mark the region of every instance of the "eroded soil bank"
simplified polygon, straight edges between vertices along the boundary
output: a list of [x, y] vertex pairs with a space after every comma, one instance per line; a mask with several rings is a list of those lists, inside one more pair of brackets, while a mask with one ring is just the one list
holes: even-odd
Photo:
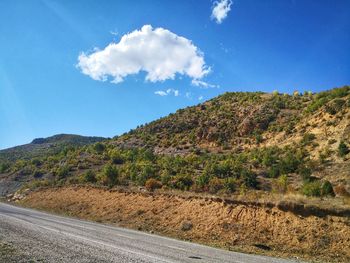
[[331, 262], [350, 262], [350, 218], [345, 216], [327, 216], [319, 217], [314, 215], [303, 216], [281, 210], [277, 207], [238, 203], [227, 203], [219, 199], [174, 196], [154, 193], [134, 193], [119, 191], [113, 191], [88, 187], [65, 187], [59, 188], [43, 189], [30, 193], [19, 203], [25, 206], [77, 217], [145, 231], [151, 231], [159, 234], [238, 251], [293, 258], [305, 259], [310, 261]]

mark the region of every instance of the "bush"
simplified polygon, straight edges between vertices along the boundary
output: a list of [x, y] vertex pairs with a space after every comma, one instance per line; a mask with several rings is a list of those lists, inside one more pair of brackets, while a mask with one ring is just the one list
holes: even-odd
[[181, 175], [177, 175], [171, 182], [171, 186], [174, 188], [182, 190], [189, 190], [192, 185], [193, 185], [193, 181], [190, 175], [189, 175], [179, 174]]
[[298, 172], [304, 182], [306, 182], [310, 181], [311, 177], [312, 171], [310, 168], [303, 166], [301, 167], [300, 167]]
[[65, 179], [69, 174], [70, 168], [67, 166], [62, 166], [58, 168], [56, 172], [56, 175], [58, 180]]
[[280, 169], [279, 166], [275, 165], [273, 165], [268, 171], [268, 177], [272, 178], [276, 178], [279, 177], [281, 172], [280, 173]]
[[244, 184], [245, 186], [253, 188], [257, 188], [258, 185], [257, 176], [255, 173], [249, 170], [242, 170], [241, 175], [242, 179], [243, 177]]
[[152, 165], [148, 163], [144, 163], [141, 169], [141, 173], [138, 176], [136, 180], [139, 185], [145, 185], [146, 181], [151, 178], [155, 177], [156, 173], [156, 172]]
[[95, 144], [94, 143], [93, 149], [99, 154], [103, 153], [105, 149], [105, 145], [99, 142]]
[[322, 192], [321, 187], [322, 186], [320, 181], [316, 180], [317, 181], [308, 182], [304, 182], [304, 183], [301, 190], [304, 195], [309, 196], [314, 196], [318, 197], [321, 196]]
[[112, 162], [112, 163], [117, 164], [122, 164], [124, 163], [124, 159], [121, 153], [118, 151], [113, 150], [110, 154], [110, 158]]
[[198, 176], [196, 180], [196, 184], [199, 188], [203, 189], [208, 186], [210, 180], [210, 176], [206, 173], [202, 173], [202, 174]]
[[7, 163], [1, 163], [0, 166], [0, 173], [4, 173], [7, 172], [7, 171], [10, 167], [11, 166]]
[[301, 141], [302, 144], [304, 145], [308, 145], [317, 137], [313, 134], [311, 133], [305, 133]]
[[223, 180], [215, 177], [213, 178], [209, 181], [208, 189], [209, 187], [209, 192], [214, 194], [215, 193], [216, 193], [221, 190], [224, 189], [224, 184]]
[[287, 175], [281, 175], [280, 177], [274, 180], [273, 185], [273, 190], [280, 193], [285, 193], [287, 192], [288, 184], [288, 179]]
[[345, 100], [341, 99], [335, 99], [333, 102], [327, 105], [326, 106], [325, 108], [326, 112], [332, 115], [333, 115], [340, 111], [345, 103]]
[[99, 180], [100, 180], [102, 184], [107, 185], [111, 187], [117, 184], [118, 180], [119, 171], [115, 165], [110, 164], [106, 164], [101, 172]]
[[89, 170], [83, 174], [82, 179], [84, 182], [91, 183], [95, 183], [97, 181], [96, 174], [91, 170]]
[[237, 180], [234, 178], [226, 178], [224, 182], [224, 187], [226, 191], [226, 192], [230, 193], [233, 193], [236, 189], [237, 184]]
[[155, 179], [153, 178], [151, 178], [146, 181], [145, 186], [148, 191], [155, 191], [153, 190], [158, 189], [162, 187], [162, 183]]
[[43, 172], [39, 170], [35, 170], [33, 174], [33, 176], [36, 180], [37, 179], [42, 177], [44, 173]]
[[321, 195], [324, 196], [335, 196], [335, 195], [332, 184], [328, 181], [326, 181], [322, 184], [321, 191]]
[[338, 152], [341, 157], [343, 157], [349, 153], [349, 149], [347, 145], [342, 141], [341, 141], [338, 147]]

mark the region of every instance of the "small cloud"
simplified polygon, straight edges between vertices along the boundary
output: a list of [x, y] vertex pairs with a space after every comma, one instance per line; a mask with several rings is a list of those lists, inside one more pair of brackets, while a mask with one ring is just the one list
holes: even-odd
[[174, 89], [169, 88], [171, 89], [167, 89], [166, 91], [156, 91], [155, 94], [161, 96], [165, 96], [173, 94], [176, 97], [180, 95], [179, 91]]
[[198, 99], [200, 101], [201, 101], [205, 98], [203, 96], [199, 96]]
[[191, 92], [186, 92], [185, 95], [186, 98], [191, 99], [192, 97], [192, 96]]
[[221, 24], [223, 20], [227, 17], [229, 11], [231, 10], [232, 0], [221, 0], [214, 2], [214, 3], [212, 11], [211, 18], [212, 19], [216, 20], [216, 23]]
[[156, 91], [155, 94], [161, 96], [167, 96], [168, 94], [166, 92], [162, 91]]
[[110, 35], [111, 34], [115, 36], [118, 36], [119, 35], [118, 31], [110, 31]]
[[216, 85], [210, 84], [206, 82], [195, 79], [191, 81], [192, 85], [201, 87], [206, 88], [217, 88], [220, 86]]
[[154, 28], [150, 25], [144, 25], [140, 30], [136, 30], [130, 33], [123, 35], [118, 43], [112, 42], [108, 46], [101, 50], [95, 50], [91, 53], [87, 54], [83, 52], [79, 55], [77, 67], [84, 74], [90, 76], [93, 80], [104, 81], [111, 79], [111, 82], [117, 84], [123, 82], [128, 75], [134, 75], [142, 72], [146, 72], [146, 81], [155, 82], [164, 81], [170, 79], [174, 79], [178, 75], [184, 75], [196, 80], [200, 79], [207, 75], [211, 70], [205, 63], [204, 58], [204, 54], [188, 39], [163, 28]]

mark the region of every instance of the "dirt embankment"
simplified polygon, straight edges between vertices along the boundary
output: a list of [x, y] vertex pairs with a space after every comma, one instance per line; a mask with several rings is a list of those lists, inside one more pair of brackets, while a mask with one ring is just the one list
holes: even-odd
[[339, 262], [350, 262], [350, 219], [346, 216], [303, 216], [287, 211], [283, 211], [275, 206], [259, 206], [251, 204], [225, 202], [221, 199], [215, 199], [196, 197], [184, 197], [161, 194], [141, 193], [130, 193], [119, 191], [112, 191], [87, 187], [64, 187], [66, 188], [44, 189], [31, 193], [21, 201], [22, 205], [100, 222], [104, 222], [155, 233], [221, 247], [233, 250], [285, 257], [297, 257], [312, 261]]

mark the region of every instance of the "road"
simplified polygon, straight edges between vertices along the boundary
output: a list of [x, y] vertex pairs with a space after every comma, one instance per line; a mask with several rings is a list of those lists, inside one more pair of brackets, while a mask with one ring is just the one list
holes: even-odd
[[120, 263], [127, 262], [165, 262], [169, 263], [184, 262], [198, 263], [203, 262], [213, 263], [218, 262], [222, 263], [229, 262], [245, 263], [284, 262], [294, 262], [285, 260], [260, 256], [250, 255], [222, 250], [187, 242], [181, 241], [146, 233], [110, 226], [102, 224], [54, 215], [1, 203], [0, 204], [0, 241], [8, 243], [16, 247], [23, 255], [23, 259], [30, 256], [32, 261], [37, 262], [116, 262]]

